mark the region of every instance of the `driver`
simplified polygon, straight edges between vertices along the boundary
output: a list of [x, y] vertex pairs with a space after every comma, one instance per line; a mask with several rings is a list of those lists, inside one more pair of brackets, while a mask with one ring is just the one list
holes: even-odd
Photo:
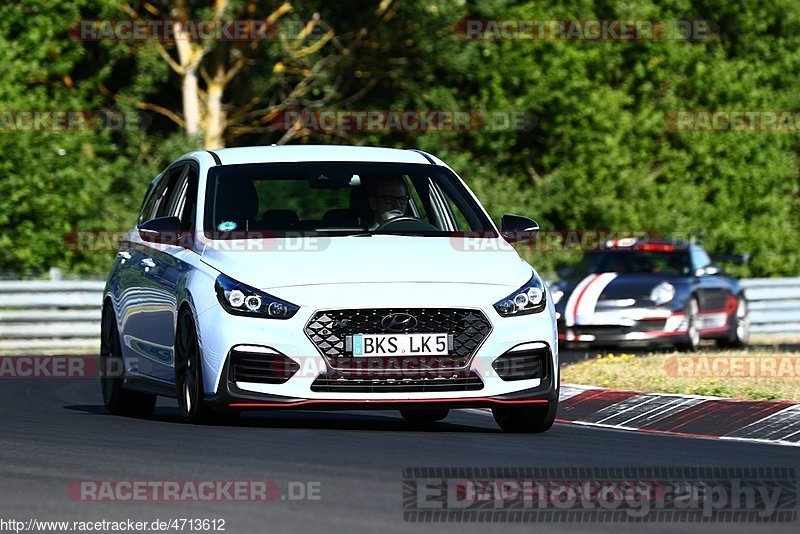
[[404, 216], [410, 199], [406, 185], [403, 179], [398, 177], [386, 178], [388, 179], [370, 181], [365, 184], [365, 192], [368, 199], [369, 205], [373, 213], [373, 223], [368, 230], [372, 231], [393, 218]]

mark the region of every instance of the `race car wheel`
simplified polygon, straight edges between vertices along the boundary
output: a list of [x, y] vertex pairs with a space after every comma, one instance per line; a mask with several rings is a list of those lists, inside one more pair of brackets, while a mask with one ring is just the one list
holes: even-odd
[[153, 411], [157, 400], [157, 395], [142, 393], [125, 389], [123, 385], [124, 377], [124, 366], [118, 329], [114, 313], [110, 303], [103, 306], [101, 322], [101, 344], [99, 361], [101, 386], [104, 404], [109, 412], [115, 415], [136, 416], [142, 417], [150, 415]]
[[426, 423], [440, 421], [446, 418], [449, 413], [449, 409], [407, 409], [403, 410], [400, 410], [400, 413], [405, 420], [412, 423]]
[[509, 407], [505, 406], [492, 408], [492, 413], [497, 424], [504, 432], [515, 433], [541, 433], [549, 430], [552, 426], [555, 420], [557, 409], [557, 401], [552, 401], [546, 406]]
[[679, 350], [692, 352], [697, 350], [700, 344], [699, 315], [699, 305], [696, 298], [692, 297], [687, 304], [684, 312], [687, 322], [687, 333], [685, 339], [677, 345]]
[[729, 321], [730, 331], [729, 337], [723, 338], [717, 340], [717, 346], [724, 348], [742, 348], [746, 346], [749, 340], [750, 328], [749, 312], [745, 298], [740, 295], [737, 306], [736, 313], [731, 316], [731, 320]]
[[194, 321], [190, 311], [184, 309], [179, 317], [176, 335], [176, 347], [175, 366], [177, 395], [182, 419], [187, 423], [202, 424], [210, 422], [211, 416], [211, 410], [204, 402], [203, 378], [199, 344]]

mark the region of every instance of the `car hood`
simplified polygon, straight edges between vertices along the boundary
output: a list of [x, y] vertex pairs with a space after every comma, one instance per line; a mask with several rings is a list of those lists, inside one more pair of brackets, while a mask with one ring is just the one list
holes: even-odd
[[664, 282], [668, 282], [675, 286], [680, 284], [680, 279], [673, 276], [654, 275], [646, 274], [618, 274], [603, 290], [600, 295], [600, 300], [631, 298], [639, 300], [649, 298], [652, 291], [656, 286]]
[[600, 303], [607, 301], [618, 303], [632, 299], [638, 304], [649, 304], [651, 291], [660, 283], [667, 282], [673, 285], [679, 291], [688, 284], [686, 278], [654, 274], [635, 274], [604, 273], [600, 274], [591, 274], [584, 278], [562, 281], [557, 285], [565, 293], [559, 303], [559, 311], [563, 311], [569, 301], [577, 301], [579, 297], [584, 300]]
[[486, 239], [491, 244], [478, 250], [463, 246], [464, 240], [459, 238], [373, 235], [358, 237], [276, 239], [264, 240], [261, 247], [241, 242], [206, 245], [201, 251], [202, 261], [217, 270], [239, 281], [263, 290], [299, 286], [333, 284], [376, 283], [453, 283], [504, 286], [513, 291], [529, 280], [532, 268], [502, 239]]

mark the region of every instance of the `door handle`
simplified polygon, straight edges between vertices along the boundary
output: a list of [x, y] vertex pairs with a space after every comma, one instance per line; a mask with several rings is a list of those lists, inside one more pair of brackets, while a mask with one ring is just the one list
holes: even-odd
[[150, 258], [145, 258], [141, 260], [141, 264], [148, 268], [154, 268], [157, 266], [156, 265], [155, 261]]

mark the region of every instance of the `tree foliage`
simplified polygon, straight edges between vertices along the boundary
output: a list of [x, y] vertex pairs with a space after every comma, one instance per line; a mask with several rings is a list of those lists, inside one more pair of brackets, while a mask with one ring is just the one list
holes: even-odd
[[[793, 0], [665, 0], [453, 1], [439, 0], [305, 0], [292, 3], [285, 17], [296, 22], [319, 20], [336, 35], [311, 57], [298, 60], [287, 51], [288, 42], [249, 43], [246, 65], [228, 87], [222, 101], [225, 117], [233, 117], [255, 99], [260, 102], [250, 124], [269, 125], [265, 118], [275, 107], [371, 110], [522, 111], [534, 120], [532, 128], [518, 131], [416, 132], [323, 132], [300, 128], [291, 136], [294, 143], [350, 143], [424, 148], [443, 158], [469, 182], [495, 219], [510, 212], [534, 217], [545, 230], [621, 230], [698, 236], [711, 252], [752, 254], [751, 264], [732, 268], [737, 275], [796, 275], [800, 269], [800, 234], [797, 132], [691, 132], [670, 130], [665, 118], [679, 110], [800, 110], [800, 4]], [[122, 131], [38, 132], [0, 132], [0, 269], [35, 274], [55, 265], [76, 272], [102, 273], [112, 255], [73, 251], [63, 245], [65, 233], [91, 229], [123, 229], [131, 224], [150, 176], [183, 151], [199, 145], [176, 123], [151, 110], [139, 126]], [[151, 42], [79, 42], [66, 35], [71, 20], [126, 18], [130, 12], [170, 13], [176, 2], [135, 2], [126, 7], [107, 0], [54, 1], [27, 0], [0, 8], [0, 59], [5, 69], [0, 85], [2, 109], [108, 109], [132, 111], [150, 102], [181, 114], [181, 79]], [[591, 19], [708, 20], [715, 24], [710, 38], [692, 42], [676, 39], [630, 41], [464, 40], [453, 29], [464, 19], [586, 20]], [[225, 144], [266, 144], [288, 139], [285, 131], [260, 127], [225, 133]], [[225, 17], [265, 18], [284, 2], [232, 1]], [[576, 254], [535, 251], [526, 255], [544, 269], [577, 259]], [[336, 59], [320, 64], [312, 86], [299, 98], [290, 97], [306, 71], [328, 55]], [[210, 17], [220, 2], [185, 2], [191, 12]], [[220, 43], [230, 61], [232, 44]]]

